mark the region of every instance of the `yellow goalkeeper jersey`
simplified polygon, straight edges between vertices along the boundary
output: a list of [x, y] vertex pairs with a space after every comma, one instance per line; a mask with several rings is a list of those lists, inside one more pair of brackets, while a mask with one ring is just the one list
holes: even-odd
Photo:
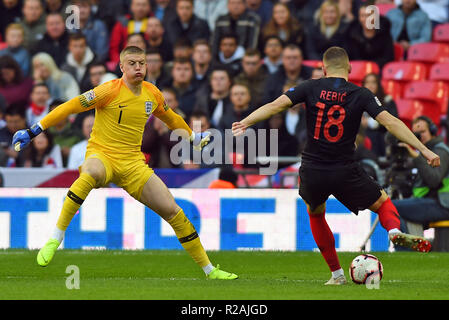
[[81, 112], [96, 108], [95, 120], [88, 146], [104, 152], [110, 156], [119, 158], [125, 156], [131, 157], [135, 155], [140, 157], [142, 137], [145, 125], [151, 113], [163, 120], [170, 129], [183, 128], [191, 135], [191, 130], [182, 118], [172, 111], [167, 105], [160, 90], [151, 83], [143, 81], [141, 94], [137, 96], [128, 88], [122, 79], [115, 79], [98, 86], [59, 106], [42, 119], [40, 123], [45, 130], [70, 114]]

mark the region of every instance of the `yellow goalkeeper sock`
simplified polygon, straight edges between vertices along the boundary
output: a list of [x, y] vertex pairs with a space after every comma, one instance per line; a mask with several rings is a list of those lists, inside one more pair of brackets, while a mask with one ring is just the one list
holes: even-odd
[[167, 221], [171, 225], [174, 230], [177, 237], [183, 247], [190, 255], [193, 259], [199, 266], [203, 268], [209, 265], [210, 261], [201, 243], [198, 235], [194, 227], [185, 215], [181, 208], [175, 217]]
[[79, 178], [72, 184], [64, 201], [61, 213], [59, 217], [56, 225], [59, 230], [65, 231], [70, 223], [72, 219], [91, 190], [95, 187], [96, 183], [95, 179], [87, 173], [81, 173]]

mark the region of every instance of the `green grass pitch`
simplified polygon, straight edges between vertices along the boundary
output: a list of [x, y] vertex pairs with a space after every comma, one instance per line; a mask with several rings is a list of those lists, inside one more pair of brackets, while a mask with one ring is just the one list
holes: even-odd
[[[351, 283], [345, 286], [328, 287], [323, 285], [330, 278], [330, 273], [321, 255], [316, 252], [214, 251], [208, 253], [213, 263], [220, 264], [222, 269], [239, 274], [240, 279], [232, 281], [207, 281], [202, 271], [183, 250], [159, 251], [115, 251], [59, 250], [51, 264], [44, 269], [36, 264], [36, 250], [2, 250], [0, 254], [0, 299], [104, 299], [195, 300], [325, 300], [329, 299], [370, 300], [413, 299], [424, 300], [449, 299], [449, 257], [448, 253], [374, 252], [384, 265], [384, 276], [378, 289], [369, 290], [364, 286]], [[71, 265], [76, 265], [80, 272], [80, 289], [67, 290], [66, 283], [66, 268]], [[349, 280], [348, 268], [351, 261], [358, 253], [339, 252], [340, 261]]]

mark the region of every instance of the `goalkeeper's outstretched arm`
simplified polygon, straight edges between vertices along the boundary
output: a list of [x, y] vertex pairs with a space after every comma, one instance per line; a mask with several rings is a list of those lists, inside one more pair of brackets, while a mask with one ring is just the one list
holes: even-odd
[[29, 144], [34, 137], [38, 135], [44, 130], [55, 125], [61, 121], [65, 119], [71, 114], [75, 114], [83, 112], [91, 109], [95, 106], [91, 106], [87, 108], [83, 106], [80, 97], [76, 97], [60, 105], [47, 114], [40, 122], [33, 124], [30, 128], [18, 131], [14, 134], [12, 142], [16, 151], [20, 151]]

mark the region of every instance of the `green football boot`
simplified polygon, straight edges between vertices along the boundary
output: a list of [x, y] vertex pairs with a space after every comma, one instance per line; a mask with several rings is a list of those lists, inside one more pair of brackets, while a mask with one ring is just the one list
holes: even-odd
[[48, 265], [51, 261], [56, 251], [60, 244], [59, 240], [54, 239], [50, 239], [44, 246], [44, 247], [39, 250], [37, 257], [37, 262], [40, 266], [44, 267]]
[[230, 280], [237, 279], [238, 277], [236, 274], [230, 273], [219, 269], [220, 267], [218, 264], [207, 276], [208, 279], [228, 280]]

